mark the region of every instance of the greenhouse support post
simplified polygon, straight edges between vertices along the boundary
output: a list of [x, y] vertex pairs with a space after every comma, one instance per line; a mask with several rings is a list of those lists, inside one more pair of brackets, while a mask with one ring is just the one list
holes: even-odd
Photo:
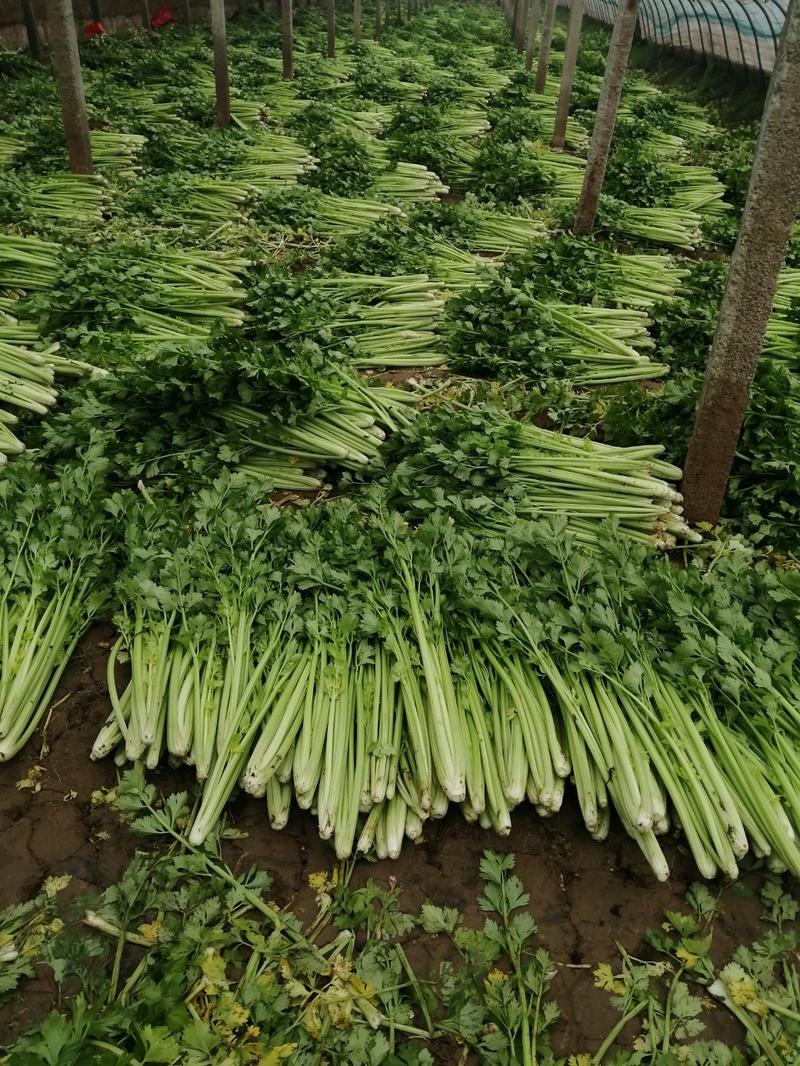
[[48, 0], [47, 9], [48, 29], [54, 67], [58, 83], [70, 169], [73, 173], [92, 174], [93, 169], [85, 95], [72, 4], [72, 0]]
[[22, 0], [22, 9], [30, 53], [35, 60], [40, 62], [44, 62], [44, 52], [38, 23], [32, 0]]
[[572, 0], [570, 10], [564, 56], [551, 145], [556, 148], [563, 148], [566, 140], [566, 132], [579, 47], [583, 14], [583, 0]]
[[716, 331], [685, 462], [683, 487], [686, 517], [691, 522], [717, 522], [732, 467], [782, 263], [800, 205], [800, 1], [792, 0], [771, 80], [756, 148], [746, 203], [723, 297]]
[[575, 215], [574, 232], [577, 236], [590, 233], [595, 221], [609, 155], [623, 83], [638, 16], [640, 0], [621, 0], [611, 38], [603, 82], [588, 154], [582, 189]]
[[538, 27], [539, 7], [540, 0], [530, 0], [528, 15], [528, 33], [526, 55], [525, 68], [529, 73], [532, 69]]
[[226, 30], [225, 9], [225, 0], [211, 0], [211, 24], [213, 47], [217, 123], [223, 129], [229, 127], [231, 122], [230, 107], [230, 94]]
[[335, 0], [326, 0], [326, 16], [327, 38], [327, 57], [331, 59], [335, 58], [336, 52], [335, 13]]
[[536, 93], [542, 94], [545, 88], [548, 70], [549, 54], [552, 38], [556, 7], [556, 0], [547, 0], [543, 21], [537, 69], [534, 88]]
[[515, 46], [520, 53], [524, 48], [524, 30], [526, 7], [526, 0], [517, 0], [513, 31], [513, 37]]
[[281, 6], [282, 40], [282, 66], [283, 78], [287, 80], [293, 80], [293, 25], [292, 0], [280, 0]]
[[362, 4], [361, 0], [354, 0], [353, 11], [353, 37], [355, 41], [360, 41], [362, 36]]

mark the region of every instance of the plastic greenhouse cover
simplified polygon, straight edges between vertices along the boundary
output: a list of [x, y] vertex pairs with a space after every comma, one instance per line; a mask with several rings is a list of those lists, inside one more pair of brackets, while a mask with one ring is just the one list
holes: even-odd
[[[772, 70], [789, 0], [641, 0], [638, 28], [639, 36], [644, 40], [690, 52], [699, 56], [710, 56], [766, 73]], [[617, 8], [616, 0], [586, 0], [585, 11], [591, 17], [609, 24], [613, 23]], [[569, 0], [561, 0], [562, 6], [569, 6]]]

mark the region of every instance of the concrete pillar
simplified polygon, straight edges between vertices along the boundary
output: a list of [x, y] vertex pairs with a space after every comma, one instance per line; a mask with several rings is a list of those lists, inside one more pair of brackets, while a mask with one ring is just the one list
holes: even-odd
[[355, 41], [360, 41], [362, 37], [362, 0], [354, 0], [353, 13], [353, 36]]
[[614, 26], [608, 54], [603, 83], [590, 144], [582, 190], [575, 216], [574, 231], [575, 235], [586, 235], [592, 230], [595, 220], [609, 154], [624, 77], [638, 17], [640, 0], [621, 0]]
[[293, 80], [293, 27], [292, 0], [280, 0], [281, 6], [282, 40], [283, 78], [287, 80]]
[[150, 19], [150, 9], [148, 0], [140, 0], [139, 7], [140, 5], [140, 16], [142, 21], [142, 25], [145, 30], [151, 30]]
[[519, 52], [523, 52], [525, 45], [525, 24], [526, 4], [525, 0], [517, 0], [514, 23], [513, 34], [515, 46]]
[[72, 4], [72, 0], [48, 0], [47, 7], [48, 32], [54, 66], [58, 83], [70, 169], [74, 173], [92, 174], [93, 170], [85, 97]]
[[336, 50], [335, 17], [335, 0], [326, 0], [327, 45], [327, 57], [331, 59], [335, 58]]
[[536, 93], [543, 94], [547, 78], [550, 46], [551, 45], [556, 8], [556, 0], [547, 0], [543, 21], [538, 62], [534, 88]]
[[800, 205], [800, 2], [794, 0], [790, 6], [767, 97], [738, 239], [735, 247], [685, 463], [683, 487], [686, 516], [693, 523], [718, 520], [741, 429], [786, 248]]
[[22, 0], [22, 8], [29, 48], [31, 54], [34, 59], [39, 62], [43, 62], [45, 57], [38, 23], [33, 5], [32, 0]]
[[538, 23], [540, 0], [530, 0], [528, 15], [528, 29], [527, 44], [525, 66], [526, 71], [530, 72], [532, 68], [536, 42]]
[[376, 0], [375, 7], [375, 39], [379, 41], [382, 31], [382, 0]]
[[227, 128], [231, 123], [230, 110], [230, 94], [226, 29], [225, 0], [211, 0], [210, 4], [216, 98], [216, 114], [218, 125], [222, 128]]
[[571, 3], [566, 42], [554, 126], [554, 130], [551, 145], [556, 148], [563, 148], [565, 144], [566, 131], [579, 46], [583, 13], [584, 0], [571, 0]]

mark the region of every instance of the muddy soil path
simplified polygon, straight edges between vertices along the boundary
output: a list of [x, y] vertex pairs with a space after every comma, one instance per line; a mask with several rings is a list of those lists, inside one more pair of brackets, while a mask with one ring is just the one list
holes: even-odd
[[[404, 890], [403, 907], [411, 911], [427, 899], [463, 910], [474, 925], [483, 921], [475, 903], [480, 891], [478, 864], [484, 848], [515, 852], [518, 872], [529, 892], [541, 944], [550, 951], [559, 967], [553, 990], [563, 1012], [554, 1043], [562, 1055], [595, 1050], [618, 1018], [606, 993], [593, 988], [592, 969], [599, 962], [617, 959], [617, 942], [639, 958], [653, 957], [642, 936], [647, 928], [660, 925], [665, 908], [680, 908], [686, 889], [696, 878], [690, 858], [678, 840], [664, 845], [673, 874], [668, 884], [656, 883], [634, 843], [615, 825], [606, 843], [595, 843], [583, 828], [576, 802], [570, 797], [560, 815], [545, 821], [526, 806], [514, 812], [512, 833], [506, 840], [465, 822], [457, 812], [427, 826], [421, 844], [406, 843], [400, 860], [360, 864], [353, 875], [357, 884], [370, 877], [384, 883], [394, 877]], [[118, 773], [112, 761], [92, 763], [88, 756], [94, 738], [109, 709], [104, 669], [111, 629], [96, 627], [82, 643], [56, 694], [44, 739], [40, 730], [19, 757], [0, 767], [0, 908], [29, 898], [47, 875], [67, 872], [74, 878], [67, 895], [84, 895], [103, 888], [118, 878], [142, 840], [122, 829], [110, 809], [91, 805], [93, 791], [114, 785]], [[309, 914], [313, 905], [307, 874], [334, 866], [332, 848], [318, 838], [311, 815], [295, 812], [285, 831], [270, 829], [264, 804], [246, 797], [232, 802], [229, 814], [247, 837], [232, 844], [227, 855], [233, 867], [258, 864], [274, 873], [276, 900]], [[757, 936], [758, 901], [731, 897], [715, 934], [714, 957], [725, 961], [736, 944], [749, 943]], [[27, 985], [24, 997], [0, 1014], [0, 1044], [52, 1007], [52, 988], [45, 975]], [[742, 1035], [725, 1011], [709, 1012], [706, 1037], [738, 1042]], [[166, 769], [152, 776], [164, 792], [192, 786], [190, 774]], [[425, 942], [411, 947], [412, 962], [419, 973], [427, 973], [441, 961]], [[19, 787], [27, 778], [36, 788]]]

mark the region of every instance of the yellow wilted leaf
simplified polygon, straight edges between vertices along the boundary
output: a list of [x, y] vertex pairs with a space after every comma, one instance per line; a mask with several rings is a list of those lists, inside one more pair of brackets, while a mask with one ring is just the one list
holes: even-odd
[[623, 994], [625, 989], [624, 983], [614, 976], [613, 972], [610, 965], [606, 963], [600, 963], [593, 972], [595, 987], [616, 994]]
[[308, 991], [307, 987], [300, 981], [293, 977], [285, 982], [284, 988], [289, 997], [295, 999], [302, 999], [306, 998]]
[[315, 1000], [308, 1008], [303, 1016], [303, 1025], [306, 1030], [313, 1039], [319, 1040], [322, 1032], [322, 1028], [318, 1004]]
[[735, 1005], [744, 1007], [764, 1019], [768, 1013], [768, 1007], [759, 999], [756, 982], [743, 972], [741, 976], [726, 978], [727, 989], [731, 1000]]
[[30, 790], [35, 793], [41, 792], [43, 780], [46, 776], [46, 768], [36, 765], [29, 770], [24, 778], [16, 782], [16, 788], [19, 790]]
[[206, 954], [201, 965], [201, 969], [206, 981], [208, 991], [212, 994], [222, 988], [226, 988], [228, 983], [225, 974], [225, 960], [211, 949]]
[[151, 944], [156, 944], [163, 922], [163, 916], [159, 915], [152, 922], [141, 924], [138, 928], [139, 934]]
[[238, 1003], [230, 993], [225, 993], [220, 999], [218, 1007], [215, 1012], [215, 1016], [221, 1024], [232, 1030], [238, 1029], [246, 1023], [249, 1019], [249, 1012], [246, 1007]]
[[568, 1060], [568, 1066], [592, 1066], [592, 1058], [590, 1054], [586, 1053], [582, 1053], [578, 1055], [571, 1055]]
[[331, 971], [335, 978], [345, 982], [349, 980], [351, 975], [351, 967], [349, 961], [340, 955], [336, 955], [331, 962]]
[[277, 1066], [282, 1061], [292, 1056], [298, 1046], [295, 1042], [290, 1044], [282, 1044], [270, 1050], [260, 1061], [259, 1066]]
[[689, 969], [694, 969], [699, 960], [699, 956], [693, 953], [684, 947], [681, 947], [676, 950], [676, 956], [683, 961], [684, 965]]
[[51, 899], [57, 894], [69, 885], [72, 879], [71, 875], [65, 874], [49, 877], [44, 881], [43, 888], [46, 896]]
[[360, 980], [357, 975], [353, 974], [349, 978], [352, 986], [358, 996], [366, 998], [371, 1001], [374, 1001], [376, 997], [376, 990], [371, 982], [365, 983]]
[[331, 990], [325, 994], [324, 999], [327, 1010], [332, 1023], [336, 1028], [345, 1029], [350, 1027], [352, 1020], [352, 1012], [353, 1002], [349, 995], [342, 990]]

